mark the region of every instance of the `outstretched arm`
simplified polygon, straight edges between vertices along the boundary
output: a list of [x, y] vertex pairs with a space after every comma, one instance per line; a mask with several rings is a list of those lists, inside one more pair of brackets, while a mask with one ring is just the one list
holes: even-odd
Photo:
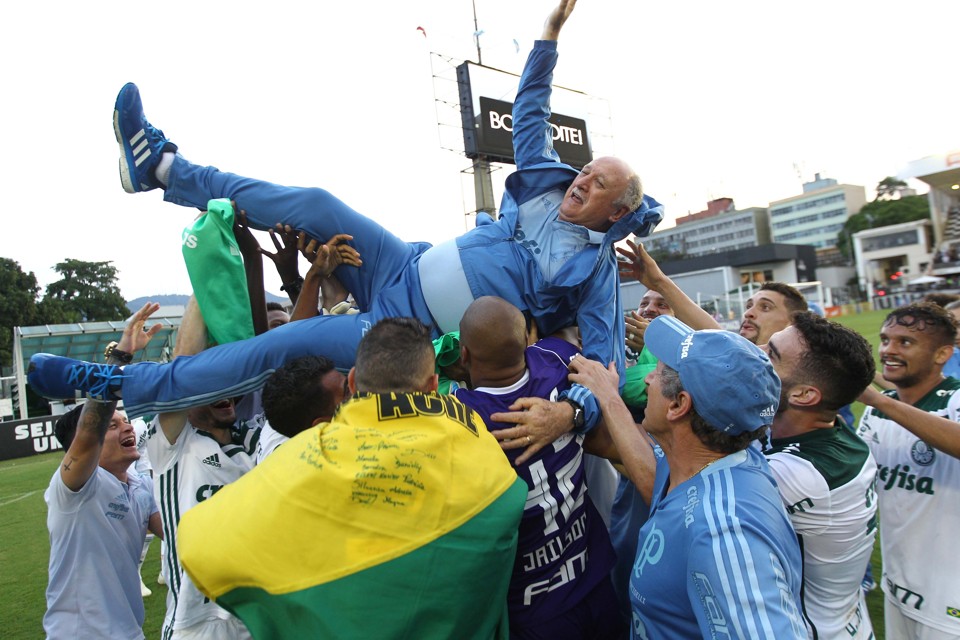
[[[178, 331], [173, 357], [195, 355], [207, 347], [207, 332], [205, 323], [195, 296], [191, 296], [185, 308], [180, 327]], [[186, 425], [187, 410], [172, 412], [158, 414], [158, 421], [164, 436], [170, 444], [175, 444]]]
[[627, 258], [629, 262], [620, 262], [620, 275], [622, 280], [637, 280], [646, 287], [661, 294], [673, 310], [677, 318], [694, 329], [718, 329], [722, 328], [713, 317], [701, 308], [680, 289], [670, 278], [665, 275], [655, 261], [645, 250], [642, 244], [627, 240], [629, 250], [618, 246], [616, 251]]
[[954, 457], [960, 458], [960, 424], [949, 419], [930, 413], [899, 400], [883, 394], [868, 386], [858, 399], [862, 403], [875, 408], [929, 445]]
[[237, 209], [236, 203], [232, 203], [236, 214], [233, 232], [242, 256], [255, 335], [259, 335], [266, 332], [268, 324], [267, 318], [262, 259], [261, 255], [262, 250], [247, 223], [245, 211]]
[[288, 225], [277, 224], [275, 228], [268, 232], [276, 251], [272, 253], [261, 248], [261, 253], [273, 262], [286, 292], [292, 304], [296, 304], [300, 291], [297, 284], [301, 281], [299, 273], [299, 256], [298, 235], [293, 228]]
[[[116, 402], [105, 403], [88, 399], [82, 409], [75, 435], [61, 465], [61, 478], [66, 486], [73, 491], [79, 491], [96, 471], [106, 432], [116, 408]], [[148, 329], [145, 325], [146, 319], [160, 307], [157, 303], [146, 303], [129, 321], [115, 349], [132, 354], [143, 348], [160, 329], [162, 325], [156, 324]], [[121, 360], [112, 356], [108, 360], [108, 364], [122, 364]]]
[[643, 429], [635, 423], [632, 416], [619, 395], [619, 377], [615, 366], [612, 362], [607, 368], [578, 354], [570, 364], [570, 380], [586, 387], [592, 392], [599, 402], [603, 416], [603, 420], [629, 477], [647, 503], [651, 501], [656, 470], [656, 461], [652, 447]]
[[[561, 0], [560, 4], [552, 11], [545, 22], [542, 39], [535, 44], [526, 62], [512, 110], [514, 160], [518, 170], [542, 163], [560, 163], [559, 157], [553, 148], [552, 130], [549, 122], [552, 75], [557, 59], [557, 39], [560, 31], [573, 9], [576, 0]], [[520, 202], [526, 201], [526, 194], [521, 188], [519, 194]]]
[[64, 484], [72, 491], [79, 491], [94, 474], [99, 464], [99, 460], [106, 432], [116, 408], [116, 402], [105, 403], [89, 399], [85, 403], [81, 413], [74, 438], [61, 464], [60, 475]]

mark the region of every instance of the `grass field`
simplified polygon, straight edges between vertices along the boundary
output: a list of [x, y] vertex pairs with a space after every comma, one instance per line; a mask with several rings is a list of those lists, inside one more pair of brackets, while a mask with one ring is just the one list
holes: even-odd
[[[45, 609], [45, 593], [49, 544], [45, 521], [46, 515], [43, 493], [63, 455], [59, 452], [0, 463], [0, 619], [2, 626], [1, 637], [10, 640], [42, 638], [41, 620]], [[153, 595], [145, 599], [146, 614], [145, 635], [151, 640], [159, 637], [165, 606], [165, 587], [155, 583], [159, 570], [159, 544], [156, 540], [151, 546], [142, 574]], [[869, 312], [837, 319], [842, 323], [860, 332], [876, 347], [879, 327], [887, 312]], [[878, 588], [867, 597], [871, 617], [878, 640], [883, 640], [883, 597]], [[878, 547], [874, 553], [874, 568], [876, 579], [880, 577], [880, 559]], [[864, 407], [857, 406], [854, 413], [858, 418]]]
[[[63, 456], [62, 451], [0, 463], [0, 620], [2, 624], [1, 637], [7, 640], [43, 638], [42, 619], [45, 609], [45, 594], [49, 553], [49, 541], [46, 526], [46, 509], [43, 494]], [[165, 609], [166, 587], [156, 584], [156, 578], [159, 573], [159, 542], [154, 540], [143, 568], [143, 577], [154, 594], [145, 599], [146, 618], [144, 627], [147, 639], [159, 638]]]
[[[883, 320], [890, 311], [882, 310], [844, 316], [834, 319], [842, 324], [849, 327], [864, 336], [872, 346], [876, 358], [879, 342], [879, 330]], [[885, 639], [883, 614], [884, 598], [879, 587], [869, 594], [867, 600], [870, 616], [877, 640]], [[881, 561], [878, 536], [872, 559], [874, 578], [879, 585], [881, 573]], [[865, 406], [857, 402], [852, 409], [857, 420], [859, 420]]]

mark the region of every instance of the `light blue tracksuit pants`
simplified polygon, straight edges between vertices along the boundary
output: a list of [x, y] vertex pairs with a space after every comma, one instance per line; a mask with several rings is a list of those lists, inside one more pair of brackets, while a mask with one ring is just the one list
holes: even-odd
[[245, 210], [251, 227], [265, 231], [282, 222], [323, 241], [341, 232], [354, 236], [352, 243], [363, 259], [363, 266], [338, 268], [335, 274], [353, 295], [362, 313], [354, 315], [320, 316], [288, 324], [251, 339], [214, 347], [196, 355], [179, 357], [169, 364], [139, 363], [125, 367], [122, 391], [125, 408], [130, 417], [206, 404], [225, 397], [241, 395], [261, 387], [274, 370], [289, 360], [306, 355], [323, 355], [332, 359], [339, 368], [353, 367], [356, 348], [364, 332], [384, 317], [414, 317], [432, 326], [434, 322], [422, 295], [417, 261], [430, 244], [404, 242], [367, 217], [360, 214], [323, 189], [287, 187], [221, 172], [215, 168], [193, 165], [178, 155], [171, 169], [164, 197], [165, 201], [205, 210], [209, 199], [227, 198], [236, 202], [238, 209]]

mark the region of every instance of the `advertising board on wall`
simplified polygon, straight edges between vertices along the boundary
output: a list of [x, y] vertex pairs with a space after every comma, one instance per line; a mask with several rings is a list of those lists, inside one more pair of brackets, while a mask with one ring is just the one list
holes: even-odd
[[14, 459], [63, 449], [54, 434], [54, 425], [59, 416], [53, 415], [13, 421], [0, 422], [0, 460]]

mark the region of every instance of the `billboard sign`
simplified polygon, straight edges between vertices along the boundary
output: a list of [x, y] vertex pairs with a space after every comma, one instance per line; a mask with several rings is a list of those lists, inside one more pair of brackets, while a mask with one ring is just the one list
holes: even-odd
[[[502, 162], [513, 162], [512, 132], [513, 128], [511, 111], [514, 104], [481, 96], [479, 100], [480, 108], [477, 131], [477, 153]], [[554, 148], [565, 163], [578, 168], [590, 162], [592, 158], [589, 145], [585, 120], [554, 113], [550, 118]]]
[[[501, 98], [512, 97], [519, 79], [516, 75], [465, 62], [457, 67], [461, 115], [464, 134], [465, 155], [472, 159], [482, 156], [491, 161], [514, 164], [512, 140], [513, 123], [512, 114], [513, 103]], [[585, 119], [553, 111], [550, 120], [554, 148], [563, 162], [579, 169], [592, 160], [592, 152]], [[582, 110], [588, 98], [583, 94], [555, 86], [551, 104]]]
[[0, 460], [15, 459], [62, 449], [61, 445], [54, 435], [54, 426], [59, 416], [46, 416], [24, 420], [0, 422]]

